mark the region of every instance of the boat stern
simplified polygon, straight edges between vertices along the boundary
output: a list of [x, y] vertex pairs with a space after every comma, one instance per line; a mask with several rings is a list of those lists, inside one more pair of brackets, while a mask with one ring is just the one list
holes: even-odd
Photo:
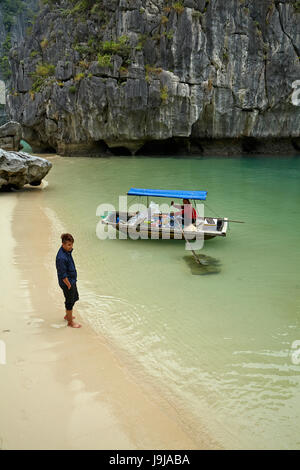
[[221, 231], [221, 236], [226, 237], [227, 232], [229, 227], [229, 223], [228, 218], [224, 218], [223, 221], [223, 225]]

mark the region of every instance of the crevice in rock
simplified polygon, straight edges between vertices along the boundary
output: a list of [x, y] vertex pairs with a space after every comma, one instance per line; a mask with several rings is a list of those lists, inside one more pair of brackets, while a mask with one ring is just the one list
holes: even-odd
[[210, 0], [206, 0], [203, 10], [200, 9], [201, 13], [204, 14], [206, 13], [207, 9], [208, 8], [210, 4]]
[[270, 101], [268, 92], [267, 79], [267, 59], [264, 59], [264, 83], [266, 98], [268, 103], [267, 108], [267, 109], [270, 108]]
[[300, 53], [300, 51], [294, 43], [291, 37], [285, 30], [283, 24], [280, 8], [279, 2], [277, 3], [275, 3], [276, 8], [278, 12], [280, 25], [283, 32], [288, 38], [290, 41], [294, 49], [295, 53], [299, 59]]

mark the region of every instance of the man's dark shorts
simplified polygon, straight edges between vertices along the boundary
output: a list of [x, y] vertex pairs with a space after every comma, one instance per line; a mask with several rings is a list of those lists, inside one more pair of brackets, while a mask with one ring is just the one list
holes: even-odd
[[79, 296], [76, 284], [72, 284], [70, 289], [64, 284], [63, 286], [59, 286], [62, 288], [65, 298], [65, 306], [66, 310], [72, 310], [75, 303], [75, 302], [79, 300]]

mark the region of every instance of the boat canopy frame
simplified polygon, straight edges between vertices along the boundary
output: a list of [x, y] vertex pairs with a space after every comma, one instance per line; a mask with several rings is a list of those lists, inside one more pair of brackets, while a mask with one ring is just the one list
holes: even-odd
[[161, 197], [179, 199], [185, 199], [200, 200], [205, 201], [207, 196], [207, 191], [193, 191], [171, 190], [150, 189], [136, 188], [132, 188], [128, 191], [127, 195], [132, 196], [144, 196]]

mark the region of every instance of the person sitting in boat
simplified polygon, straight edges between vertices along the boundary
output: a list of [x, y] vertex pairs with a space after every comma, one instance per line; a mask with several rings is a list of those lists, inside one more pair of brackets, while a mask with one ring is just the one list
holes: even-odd
[[180, 211], [175, 213], [174, 215], [177, 216], [181, 215], [182, 217], [182, 223], [186, 223], [184, 224], [189, 225], [192, 223], [194, 224], [196, 222], [197, 216], [196, 210], [192, 207], [192, 205], [189, 200], [190, 199], [183, 199], [183, 205], [179, 205], [175, 204], [173, 200], [170, 205], [176, 208], [181, 209]]

